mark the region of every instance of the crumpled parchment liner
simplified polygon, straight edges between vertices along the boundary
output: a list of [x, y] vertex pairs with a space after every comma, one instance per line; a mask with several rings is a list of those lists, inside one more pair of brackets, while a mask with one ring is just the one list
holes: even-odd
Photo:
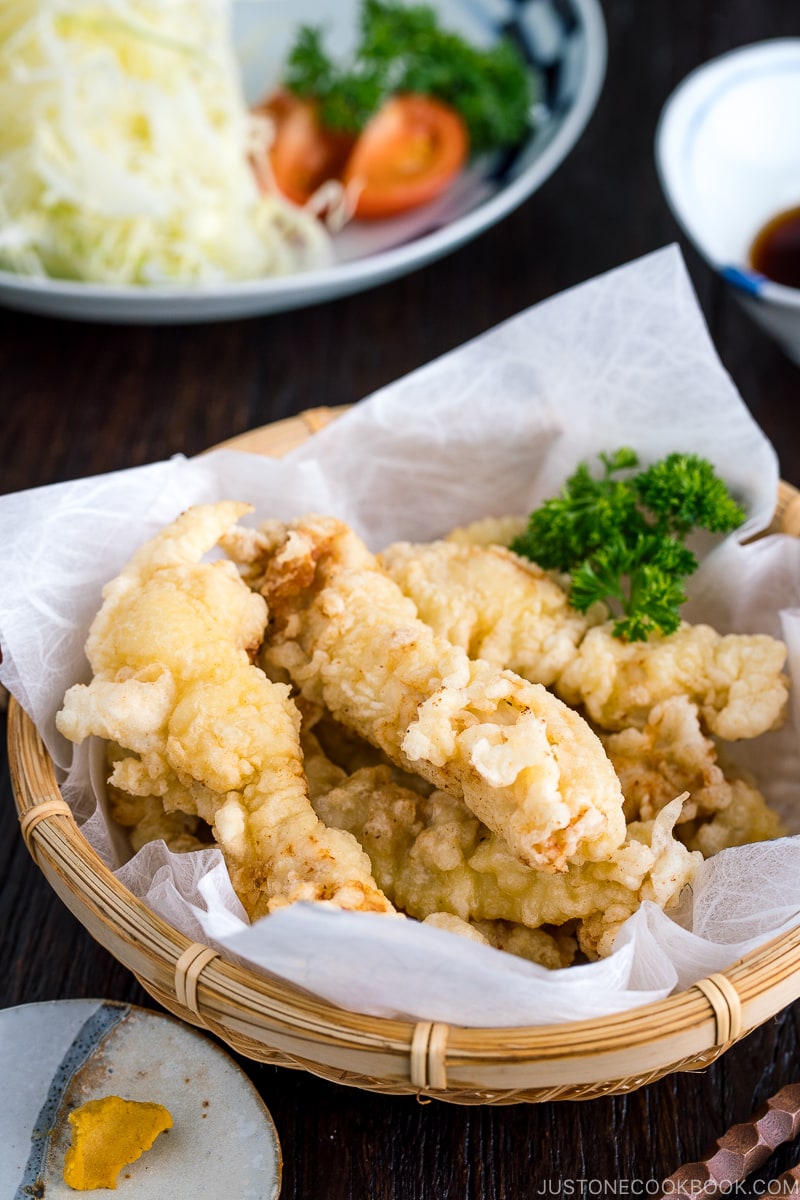
[[[112, 866], [120, 861], [119, 831], [109, 831], [90, 784], [92, 748], [69, 746], [55, 731], [53, 720], [67, 686], [90, 675], [82, 652], [88, 627], [99, 606], [101, 589], [139, 544], [190, 504], [232, 498], [252, 501], [259, 517], [289, 519], [308, 511], [328, 512], [351, 522], [375, 550], [394, 539], [429, 539], [480, 516], [525, 511], [555, 491], [580, 459], [629, 443], [647, 460], [675, 450], [695, 451], [712, 459], [750, 514], [743, 529], [711, 550], [691, 584], [687, 619], [708, 621], [720, 629], [772, 633], [788, 640], [791, 674], [800, 679], [800, 542], [781, 535], [741, 544], [768, 524], [774, 509], [778, 460], [715, 356], [679, 253], [669, 247], [545, 302], [382, 390], [281, 462], [223, 451], [190, 461], [183, 459], [0, 498], [0, 528], [6, 553], [0, 588], [0, 678], [34, 719], [64, 777], [63, 789], [91, 843]], [[553, 973], [522, 960], [408, 920], [296, 905], [250, 927], [216, 850], [174, 857], [160, 843], [146, 847], [117, 870], [123, 883], [182, 931], [343, 1006], [368, 1013], [486, 1026], [547, 1023], [599, 1016], [644, 1004], [724, 967], [762, 942], [800, 922], [800, 837], [730, 850], [705, 863], [673, 920], [648, 902], [624, 926], [610, 959]], [[783, 730], [729, 748], [731, 759], [750, 769], [793, 833], [798, 831], [798, 699]]]

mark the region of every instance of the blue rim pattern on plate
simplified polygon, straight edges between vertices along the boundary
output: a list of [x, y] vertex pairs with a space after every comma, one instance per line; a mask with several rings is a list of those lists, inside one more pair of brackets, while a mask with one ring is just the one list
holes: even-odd
[[522, 148], [494, 164], [489, 190], [469, 210], [448, 223], [434, 227], [407, 242], [333, 266], [287, 276], [204, 285], [159, 287], [119, 286], [36, 278], [0, 271], [0, 303], [15, 308], [69, 318], [126, 323], [194, 322], [236, 318], [290, 310], [357, 292], [408, 273], [456, 249], [512, 212], [554, 172], [581, 136], [599, 97], [606, 68], [606, 33], [599, 0], [459, 0], [471, 14], [488, 14], [497, 33], [510, 32], [540, 73], [545, 87], [537, 128]]
[[74, 1077], [96, 1050], [111, 1030], [130, 1014], [130, 1005], [103, 1002], [87, 1019], [73, 1039], [51, 1081], [47, 1095], [31, 1134], [31, 1149], [21, 1182], [13, 1200], [28, 1200], [38, 1194], [35, 1188], [44, 1189], [43, 1174], [50, 1148], [50, 1141], [64, 1097]]

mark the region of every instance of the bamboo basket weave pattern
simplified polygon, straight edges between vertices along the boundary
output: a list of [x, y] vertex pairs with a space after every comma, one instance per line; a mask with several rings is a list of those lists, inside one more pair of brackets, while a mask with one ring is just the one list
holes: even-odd
[[[780, 936], [728, 968], [665, 1000], [624, 1013], [562, 1025], [512, 1028], [470, 1028], [372, 1017], [346, 1011], [288, 984], [224, 959], [214, 950], [193, 942], [159, 918], [121, 885], [84, 839], [58, 789], [52, 763], [30, 718], [12, 699], [8, 734], [12, 781], [22, 832], [32, 856], [54, 891], [99, 943], [131, 970], [150, 995], [174, 1015], [214, 1033], [236, 1051], [255, 1060], [308, 1071], [332, 1081], [387, 1094], [412, 1094], [463, 1104], [585, 1099], [631, 1091], [670, 1073], [706, 1067], [737, 1040], [800, 996], [800, 928]], [[316, 409], [226, 442], [224, 446], [278, 457], [309, 438], [342, 410]], [[781, 483], [772, 530], [800, 536], [800, 491]]]

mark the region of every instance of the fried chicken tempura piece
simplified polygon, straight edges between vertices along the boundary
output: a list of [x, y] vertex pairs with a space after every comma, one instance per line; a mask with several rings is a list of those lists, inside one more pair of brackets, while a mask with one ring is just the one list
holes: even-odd
[[[147, 843], [162, 840], [173, 853], [184, 853], [207, 848], [213, 841], [213, 835], [208, 825], [198, 816], [178, 811], [166, 812], [161, 798], [156, 796], [135, 796], [108, 785], [107, 792], [110, 814], [113, 820], [128, 831], [131, 848], [135, 852]], [[128, 756], [126, 751], [110, 741], [106, 746], [106, 758], [109, 772], [113, 772], [115, 764]]]
[[91, 628], [86, 651], [95, 676], [89, 686], [77, 685], [68, 691], [56, 725], [65, 736], [78, 743], [91, 734], [111, 740], [132, 753], [115, 762], [110, 785], [137, 796], [159, 796], [166, 807], [201, 817], [211, 825], [227, 864], [233, 885], [251, 920], [298, 899], [326, 900], [339, 907], [380, 912], [393, 911], [372, 878], [367, 857], [350, 834], [324, 828], [308, 801], [299, 742], [300, 716], [284, 685], [270, 682], [249, 657], [262, 640], [267, 614], [264, 599], [249, 590], [230, 561], [200, 562], [249, 505], [225, 502], [193, 507], [136, 552], [121, 574], [105, 587], [103, 605]]
[[508, 849], [503, 840], [483, 826], [461, 801], [439, 790], [426, 798], [393, 782], [389, 767], [363, 768], [326, 794], [314, 798], [314, 808], [327, 824], [351, 831], [367, 851], [377, 882], [398, 908], [422, 921], [434, 913], [447, 911], [484, 929], [482, 922], [503, 921], [536, 929], [578, 919], [578, 941], [590, 957], [608, 954], [619, 926], [647, 898], [666, 908], [673, 904], [703, 858], [689, 851], [671, 835], [683, 798], [674, 799], [653, 821], [629, 825], [627, 841], [605, 861], [570, 866], [565, 873], [555, 874], [526, 867]]
[[[545, 869], [562, 871], [570, 861], [605, 858], [624, 838], [621, 789], [600, 742], [582, 718], [541, 687], [482, 661], [471, 661], [462, 650], [432, 632], [352, 530], [332, 518], [314, 517], [289, 528], [274, 526], [264, 533], [262, 547], [251, 546], [253, 582], [267, 597], [273, 622], [264, 652], [268, 661], [286, 669], [304, 697], [328, 707], [335, 718], [384, 751], [391, 761], [461, 798], [479, 818], [502, 835], [519, 859]], [[243, 546], [225, 547], [241, 555]]]
[[531, 928], [503, 921], [468, 922], [450, 913], [438, 912], [426, 917], [422, 923], [504, 951], [537, 963], [549, 969], [559, 969], [572, 964], [577, 948], [576, 939], [568, 934]]
[[755, 736], [779, 723], [784, 713], [788, 682], [782, 671], [786, 653], [784, 643], [764, 635], [719, 635], [708, 626], [684, 624], [674, 635], [650, 638], [646, 643], [625, 643], [611, 634], [611, 624], [596, 625], [607, 613], [601, 604], [584, 616], [569, 606], [567, 593], [553, 576], [500, 546], [441, 541], [424, 544], [397, 543], [385, 549], [378, 560], [416, 607], [421, 618], [441, 636], [464, 648], [471, 658], [482, 658], [535, 682], [552, 686], [569, 705], [583, 705], [591, 719], [604, 730], [644, 725], [652, 706], [672, 696], [683, 695], [700, 706], [705, 727], [726, 740]]
[[561, 969], [572, 965], [578, 949], [577, 938], [565, 928], [532, 928], [506, 921], [477, 921], [471, 926], [486, 937], [489, 944], [496, 948], [536, 963], [551, 970]]
[[[128, 830], [131, 847], [134, 853], [150, 842], [162, 840], [173, 853], [184, 853], [208, 848], [211, 840], [209, 827], [199, 817], [177, 811], [167, 813], [159, 796], [132, 796], [113, 788], [109, 788], [110, 813], [114, 821]], [[198, 835], [205, 830], [210, 836], [205, 841]]]
[[788, 693], [788, 681], [782, 670], [786, 657], [785, 643], [766, 635], [721, 635], [708, 626], [683, 624], [673, 635], [652, 637], [646, 642], [625, 642], [613, 636], [611, 622], [589, 629], [576, 656], [556, 682], [556, 691], [569, 705], [583, 705], [591, 720], [604, 730], [616, 730], [630, 726], [643, 727], [654, 704], [683, 693], [698, 706], [705, 729], [725, 740], [750, 738], [781, 725]]
[[482, 658], [500, 668], [506, 668], [531, 681], [550, 686], [577, 654], [577, 648], [591, 620], [570, 607], [565, 590], [539, 567], [498, 546], [481, 546], [442, 541], [423, 544], [395, 543], [377, 557], [381, 565], [416, 606], [419, 617], [438, 634], [464, 649], [470, 658]]
[[516, 537], [523, 533], [527, 528], [529, 518], [523, 515], [507, 515], [499, 517], [488, 517], [480, 519], [465, 526], [456, 527], [447, 534], [444, 540], [465, 545], [509, 547]]
[[448, 932], [482, 945], [490, 946], [489, 938], [474, 925], [449, 912], [435, 912], [425, 918], [422, 924]]
[[[633, 728], [601, 736], [622, 785], [627, 819], [651, 820], [678, 792], [689, 792], [677, 824], [691, 823], [694, 832], [686, 831], [691, 847], [737, 845], [783, 835], [780, 820], [757, 789], [743, 780], [727, 776], [717, 760], [717, 750], [713, 741], [702, 733], [697, 707], [684, 696], [676, 696], [655, 705], [643, 730]], [[725, 843], [723, 829], [739, 840]], [[717, 833], [703, 832], [709, 820]], [[730, 816], [726, 818], [723, 813], [730, 808]]]
[[619, 778], [625, 799], [624, 809], [627, 820], [649, 820], [680, 792], [690, 793], [677, 823], [684, 823], [700, 815], [704, 817], [726, 805], [729, 799], [729, 789], [716, 760], [716, 747], [700, 730], [696, 707], [684, 696], [677, 696], [658, 704], [652, 709], [644, 729], [629, 728], [617, 733], [600, 735]]
[[768, 806], [762, 794], [752, 784], [742, 779], [735, 779], [729, 782], [730, 796], [727, 805], [704, 821], [691, 822], [681, 829], [681, 837], [690, 850], [699, 850], [705, 857], [709, 857], [724, 849], [756, 842], [771, 840], [785, 836], [786, 831], [778, 814]]

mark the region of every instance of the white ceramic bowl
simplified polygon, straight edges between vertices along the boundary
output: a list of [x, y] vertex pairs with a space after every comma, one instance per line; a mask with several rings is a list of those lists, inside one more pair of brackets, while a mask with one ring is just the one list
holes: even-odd
[[766, 41], [734, 50], [696, 69], [676, 88], [663, 109], [655, 140], [656, 161], [666, 199], [683, 230], [707, 262], [727, 280], [752, 318], [778, 341], [789, 356], [800, 363], [800, 290], [775, 283], [751, 269], [748, 252], [757, 233], [777, 214], [800, 205], [800, 38]]
[[[430, 0], [447, 28], [452, 28], [477, 45], [490, 45], [503, 32], [512, 33], [544, 84], [531, 134], [513, 154], [492, 156], [469, 172], [445, 196], [417, 211], [391, 220], [349, 225], [334, 241], [332, 265], [293, 275], [204, 284], [155, 287], [111, 285], [17, 275], [0, 269], [0, 305], [63, 317], [123, 323], [199, 322], [257, 315], [302, 307], [365, 289], [405, 274], [452, 251], [505, 217], [541, 186], [566, 157], [579, 138], [595, 106], [606, 71], [606, 32], [599, 0]], [[359, 0], [250, 0], [232, 0], [234, 42], [247, 99], [255, 102], [276, 82], [299, 23], [324, 26], [333, 36], [332, 49], [340, 54], [355, 35]]]

